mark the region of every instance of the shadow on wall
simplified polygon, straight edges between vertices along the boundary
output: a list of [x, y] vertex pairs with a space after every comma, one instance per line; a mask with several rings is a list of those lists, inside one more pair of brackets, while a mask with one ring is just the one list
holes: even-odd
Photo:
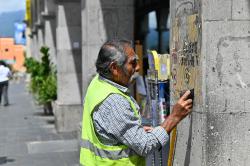
[[[57, 20], [53, 19], [49, 21], [49, 27], [51, 31], [52, 35], [51, 38], [52, 36], [51, 40], [53, 41], [51, 43], [55, 49], [56, 47], [56, 21]], [[51, 61], [54, 63], [56, 63], [56, 59], [57, 53], [56, 55], [56, 50], [53, 50], [54, 54], [52, 58], [51, 56]]]
[[98, 10], [98, 18], [100, 18], [98, 28], [98, 32], [100, 36], [103, 36], [103, 43], [107, 40], [114, 39], [125, 39], [133, 41], [134, 39], [134, 0], [119, 1], [115, 1], [115, 4], [114, 2], [109, 0], [107, 1], [103, 1], [99, 0], [100, 2], [101, 10]]
[[9, 162], [14, 162], [15, 160], [14, 159], [10, 159], [6, 156], [2, 156], [1, 158], [0, 156], [0, 165], [7, 164]]
[[247, 1], [248, 5], [248, 11], [250, 14], [250, 1], [249, 0]]

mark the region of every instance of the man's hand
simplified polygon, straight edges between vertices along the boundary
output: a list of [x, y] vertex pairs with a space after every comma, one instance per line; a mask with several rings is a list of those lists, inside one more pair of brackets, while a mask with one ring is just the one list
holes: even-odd
[[168, 117], [161, 125], [167, 131], [168, 135], [176, 125], [191, 112], [192, 104], [192, 99], [187, 99], [189, 94], [190, 94], [190, 91], [186, 91], [184, 94], [173, 107], [172, 112]]

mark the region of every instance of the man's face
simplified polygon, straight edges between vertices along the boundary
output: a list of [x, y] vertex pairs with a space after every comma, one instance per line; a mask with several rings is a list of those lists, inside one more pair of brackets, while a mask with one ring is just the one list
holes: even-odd
[[127, 87], [128, 85], [134, 81], [135, 77], [135, 75], [137, 75], [139, 71], [139, 64], [136, 62], [138, 62], [138, 58], [133, 49], [132, 47], [126, 46], [125, 48], [125, 52], [127, 56], [127, 60], [123, 67], [120, 68], [118, 74], [118, 78], [117, 82], [122, 85]]

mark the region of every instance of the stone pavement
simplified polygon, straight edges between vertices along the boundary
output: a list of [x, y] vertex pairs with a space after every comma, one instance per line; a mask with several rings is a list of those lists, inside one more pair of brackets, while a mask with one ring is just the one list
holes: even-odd
[[9, 95], [10, 105], [7, 107], [0, 105], [0, 165], [7, 166], [78, 166], [79, 154], [77, 140], [77, 132], [67, 133], [57, 133], [54, 126], [54, 116], [45, 116], [41, 107], [36, 105], [32, 97], [28, 92], [23, 80], [19, 82], [11, 82], [9, 86]]

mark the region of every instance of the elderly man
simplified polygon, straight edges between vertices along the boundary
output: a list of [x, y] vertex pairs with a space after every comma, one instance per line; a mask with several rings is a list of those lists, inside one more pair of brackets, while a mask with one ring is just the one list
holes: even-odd
[[80, 157], [80, 161], [81, 165], [88, 166], [141, 166], [145, 165], [145, 156], [155, 150], [159, 149], [169, 141], [169, 135], [172, 129], [185, 117], [191, 112], [192, 100], [187, 98], [190, 92], [189, 90], [183, 95], [173, 107], [172, 112], [168, 118], [159, 126], [154, 128], [144, 128], [141, 124], [141, 118], [139, 112], [139, 106], [133, 98], [128, 92], [128, 86], [133, 80], [134, 76], [139, 70], [139, 66], [137, 62], [138, 58], [129, 42], [124, 40], [113, 40], [105, 43], [100, 49], [96, 63], [97, 72], [98, 74], [94, 77], [89, 86], [85, 97], [82, 127], [82, 135]]

